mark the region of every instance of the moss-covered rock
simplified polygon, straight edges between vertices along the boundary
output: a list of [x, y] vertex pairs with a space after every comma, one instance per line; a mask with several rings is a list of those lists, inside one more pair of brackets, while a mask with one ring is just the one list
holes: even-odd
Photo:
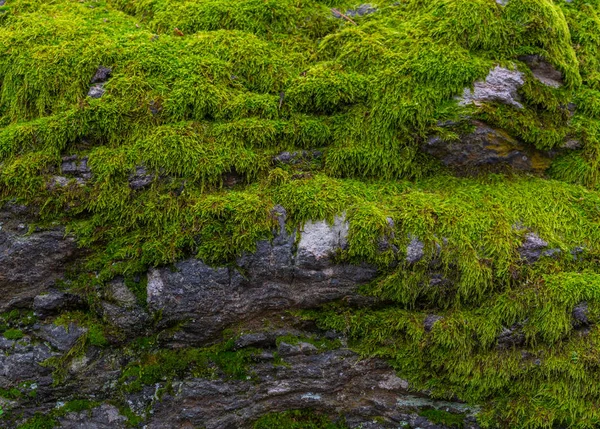
[[[482, 427], [594, 427], [599, 424], [598, 314], [600, 295], [600, 2], [577, 0], [384, 0], [363, 5], [342, 0], [0, 0], [0, 208], [0, 309], [35, 307], [43, 326], [6, 321], [2, 349], [15, 348], [0, 359], [0, 367], [45, 377], [53, 367], [55, 383], [66, 383], [63, 391], [44, 378], [44, 400], [21, 395], [0, 403], [0, 418], [14, 426], [51, 427], [59, 418], [76, 425], [89, 416], [125, 415], [137, 426], [152, 407], [169, 416], [158, 392], [127, 399], [117, 383], [125, 369], [139, 368], [139, 380], [187, 382], [191, 374], [180, 365], [198, 365], [225, 330], [252, 331], [301, 307], [310, 339], [334, 330], [345, 335], [336, 346], [345, 354], [346, 342], [366, 359], [385, 358], [419, 395], [469, 403]], [[448, 416], [419, 402], [402, 422], [460, 427], [461, 410]], [[269, 415], [255, 424], [343, 425], [340, 421], [293, 412]], [[78, 383], [95, 403], [65, 418], [50, 401], [79, 399], [69, 393]], [[49, 325], [68, 335], [71, 324], [85, 329], [75, 345], [47, 348]], [[199, 404], [193, 425], [249, 425], [272, 410], [256, 408], [251, 419], [202, 421]], [[334, 417], [349, 412], [340, 399], [308, 404]], [[130, 344], [134, 336], [159, 337], [143, 355]], [[17, 378], [0, 378], [0, 390], [20, 389]], [[374, 424], [400, 423], [386, 410]], [[276, 359], [263, 368], [267, 375], [283, 364]], [[239, 392], [231, 380], [223, 379], [222, 390]], [[165, 356], [177, 370], [160, 373]], [[352, 390], [331, 374], [330, 386]], [[177, 393], [169, 390], [169, 404], [180, 404]], [[32, 370], [45, 358], [45, 371]]]

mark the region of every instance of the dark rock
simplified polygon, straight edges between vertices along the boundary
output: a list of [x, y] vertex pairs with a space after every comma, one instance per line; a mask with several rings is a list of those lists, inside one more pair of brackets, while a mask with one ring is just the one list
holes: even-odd
[[462, 96], [459, 100], [459, 105], [465, 105], [472, 104], [479, 105], [483, 103], [497, 103], [506, 104], [521, 109], [523, 108], [518, 93], [518, 89], [525, 83], [523, 73], [517, 70], [510, 70], [497, 66], [491, 70], [485, 80], [475, 82], [473, 89], [465, 88]]
[[135, 190], [139, 190], [147, 187], [151, 185], [155, 179], [155, 175], [150, 173], [142, 166], [137, 166], [135, 172], [129, 176], [129, 185], [131, 189]]
[[39, 364], [56, 355], [47, 345], [41, 344], [32, 344], [27, 337], [17, 341], [8, 340], [0, 336], [0, 388], [5, 389], [12, 387], [17, 383], [28, 381], [32, 381], [40, 385], [50, 386], [52, 382], [52, 377], [48, 378], [53, 370], [49, 368], [44, 367]]
[[282, 341], [278, 346], [278, 353], [282, 356], [288, 356], [302, 354], [310, 354], [315, 353], [318, 351], [317, 347], [312, 344], [304, 342], [300, 342], [297, 344], [292, 345]]
[[358, 266], [334, 263], [332, 257], [335, 252], [346, 245], [348, 226], [341, 216], [336, 219], [333, 226], [323, 222], [306, 222], [300, 240], [296, 243], [296, 233], [288, 234], [285, 230], [285, 211], [280, 206], [273, 209], [273, 216], [279, 217], [280, 229], [272, 240], [258, 242], [256, 253], [244, 255], [237, 260], [238, 270], [230, 267], [212, 268], [198, 260], [190, 259], [175, 264], [175, 271], [168, 268], [156, 268], [149, 271], [147, 288], [148, 306], [152, 313], [161, 313], [160, 327], [186, 320], [177, 339], [195, 342], [203, 342], [219, 336], [221, 331], [231, 325], [254, 319], [264, 313], [289, 309], [310, 308], [351, 295], [356, 295], [357, 286], [374, 278], [377, 269], [366, 265]]
[[588, 306], [587, 302], [583, 301], [574, 307], [572, 311], [572, 316], [574, 320], [573, 323], [575, 327], [581, 327], [586, 326], [590, 324], [588, 317]]
[[540, 238], [539, 236], [534, 233], [527, 233], [524, 240], [519, 250], [519, 253], [522, 259], [523, 259], [528, 263], [533, 263], [539, 260], [542, 255], [547, 247], [548, 247], [548, 243]]
[[104, 95], [105, 91], [104, 87], [104, 83], [101, 83], [91, 86], [88, 92], [87, 96], [97, 99], [102, 97]]
[[411, 241], [407, 247], [407, 251], [406, 262], [412, 264], [419, 262], [424, 256], [424, 248], [425, 244], [416, 237], [412, 237]]
[[62, 326], [57, 326], [52, 324], [43, 326], [40, 330], [37, 335], [42, 339], [49, 343], [53, 348], [64, 352], [69, 350], [76, 344], [78, 339], [87, 332], [87, 329], [81, 328], [71, 322], [68, 327]]
[[539, 55], [524, 55], [517, 58], [526, 64], [532, 72], [535, 78], [544, 84], [552, 87], [557, 88], [564, 84], [562, 73], [554, 68], [545, 58]]
[[549, 156], [533, 148], [526, 147], [503, 131], [491, 127], [479, 121], [471, 121], [475, 128], [473, 132], [461, 135], [459, 141], [446, 141], [436, 136], [429, 138], [425, 144], [421, 147], [423, 151], [439, 159], [447, 166], [454, 169], [458, 173], [462, 175], [471, 174], [483, 171], [501, 171], [508, 168], [520, 171], [533, 172], [543, 172], [550, 164], [551, 160]]
[[93, 176], [91, 170], [88, 165], [88, 157], [83, 157], [81, 158], [77, 156], [69, 156], [62, 159], [61, 169], [61, 173], [63, 174], [81, 178], [84, 179], [89, 179]]
[[[378, 9], [370, 4], [362, 4], [354, 9], [347, 10], [344, 14], [349, 17], [359, 17], [374, 13], [378, 10]], [[342, 16], [337, 9], [333, 9], [332, 12], [333, 16], [337, 18], [342, 18]]]
[[497, 339], [497, 347], [500, 349], [508, 349], [513, 347], [522, 346], [525, 342], [525, 335], [522, 329], [522, 324], [517, 323], [508, 328], [503, 328]]
[[322, 158], [322, 152], [318, 151], [305, 151], [301, 151], [291, 152], [285, 151], [279, 154], [272, 159], [274, 163], [289, 164], [297, 164], [304, 161], [310, 161], [314, 159]]
[[398, 427], [398, 417], [404, 413], [416, 416], [420, 409], [435, 408], [470, 414], [475, 410], [458, 402], [438, 401], [412, 395], [408, 391], [408, 382], [397, 377], [394, 371], [385, 362], [375, 359], [360, 360], [354, 353], [344, 350], [335, 350], [314, 354], [297, 354], [284, 357], [285, 365], [273, 365], [271, 361], [259, 362], [252, 366], [253, 381], [233, 381], [194, 379], [173, 383], [173, 394], [167, 394], [156, 404], [147, 424], [148, 429], [171, 427], [202, 427], [208, 429], [233, 429], [249, 427], [262, 415], [272, 412], [308, 408], [338, 416], [342, 414], [350, 422], [372, 422], [376, 416], [384, 427]]
[[67, 429], [118, 429], [127, 427], [127, 418], [121, 415], [115, 406], [107, 404], [103, 404], [88, 411], [74, 412], [68, 413], [59, 419], [60, 427]]
[[16, 208], [10, 204], [0, 208], [0, 275], [0, 294], [3, 298], [0, 302], [0, 312], [16, 306], [22, 307], [31, 306], [35, 296], [47, 291], [60, 278], [71, 263], [77, 260], [82, 253], [77, 247], [74, 238], [65, 235], [64, 228], [56, 228], [25, 235], [28, 229], [26, 225], [31, 220], [29, 212], [22, 208]]
[[151, 322], [151, 318], [147, 312], [139, 306], [129, 307], [124, 307], [103, 301], [101, 305], [103, 318], [107, 323], [111, 324], [131, 335], [140, 335]]
[[69, 310], [81, 307], [83, 302], [79, 296], [67, 293], [56, 291], [52, 291], [36, 296], [33, 301], [33, 308], [36, 314], [42, 318], [47, 316], [56, 314], [64, 310]]
[[112, 69], [107, 67], [101, 66], [100, 66], [91, 80], [90, 83], [94, 84], [106, 82], [110, 77], [112, 73]]
[[429, 314], [431, 315], [427, 315], [424, 321], [423, 325], [426, 332], [430, 332], [435, 324], [437, 322], [443, 319], [443, 317], [437, 315]]
[[236, 350], [245, 348], [250, 347], [258, 347], [263, 348], [270, 347], [275, 345], [275, 337], [264, 332], [254, 333], [243, 335], [236, 339], [234, 347]]

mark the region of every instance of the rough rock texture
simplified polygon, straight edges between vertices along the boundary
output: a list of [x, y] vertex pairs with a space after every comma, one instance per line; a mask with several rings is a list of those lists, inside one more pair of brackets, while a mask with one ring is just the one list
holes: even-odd
[[121, 415], [116, 407], [108, 404], [103, 404], [100, 406], [87, 411], [83, 411], [75, 413], [69, 413], [64, 417], [59, 420], [60, 428], [77, 429], [83, 428], [90, 429], [118, 429], [127, 427], [126, 424], [127, 418]]
[[4, 297], [0, 301], [0, 312], [12, 307], [31, 305], [35, 296], [40, 294], [52, 286], [56, 280], [61, 278], [71, 263], [75, 261], [82, 253], [78, 251], [74, 238], [65, 235], [64, 228], [60, 227], [36, 231], [28, 235], [30, 214], [25, 207], [9, 204], [0, 209], [0, 276], [0, 294]]
[[[354, 353], [344, 350], [337, 350], [321, 353], [295, 353], [286, 355], [284, 359], [286, 364], [274, 366], [268, 359], [253, 366], [254, 381], [223, 382], [218, 380], [192, 379], [173, 385], [174, 395], [167, 395], [156, 407], [148, 425], [149, 429], [163, 428], [164, 422], [169, 421], [175, 427], [204, 427], [208, 429], [234, 429], [248, 426], [264, 413], [309, 407], [333, 414], [343, 411], [355, 424], [350, 427], [359, 428], [361, 424], [370, 423], [376, 417], [380, 417], [378, 427], [384, 428], [401, 427], [404, 422], [413, 427], [443, 428], [442, 425], [423, 426], [410, 424], [411, 418], [416, 422], [416, 410], [425, 407], [439, 408], [461, 413], [475, 411], [464, 404], [431, 400], [425, 397], [414, 396], [408, 389], [408, 382], [397, 377], [388, 365], [379, 360], [358, 360]], [[467, 423], [465, 427], [476, 428], [474, 424]], [[225, 415], [221, 410], [229, 410]], [[432, 424], [425, 419], [424, 423]]]
[[465, 88], [462, 96], [459, 100], [459, 105], [464, 105], [473, 104], [478, 105], [482, 103], [500, 103], [510, 105], [520, 109], [524, 108], [522, 107], [517, 90], [524, 84], [524, 74], [516, 70], [510, 70], [497, 66], [491, 70], [485, 80], [475, 82], [473, 89]]
[[502, 130], [496, 129], [480, 121], [471, 121], [475, 128], [473, 132], [461, 135], [459, 141], [448, 142], [436, 136], [430, 137], [421, 149], [427, 153], [439, 159], [445, 164], [461, 174], [466, 174], [484, 171], [502, 170], [509, 167], [515, 170], [531, 172], [543, 172], [550, 164], [550, 158], [542, 152], [525, 146]]
[[562, 73], [557, 70], [540, 55], [525, 55], [518, 58], [522, 62], [526, 63], [532, 72], [535, 78], [546, 85], [557, 88], [564, 84]]
[[222, 330], [236, 323], [243, 322], [269, 311], [299, 308], [311, 308], [353, 294], [359, 285], [375, 277], [376, 271], [373, 267], [335, 264], [331, 258], [335, 251], [345, 246], [348, 229], [347, 223], [339, 216], [331, 226], [324, 222], [307, 222], [296, 247], [296, 236], [285, 231], [285, 211], [278, 207], [281, 223], [278, 235], [271, 241], [258, 242], [256, 253], [245, 255], [237, 259], [236, 268], [228, 267], [213, 268], [196, 259], [191, 259], [175, 264], [175, 271], [168, 268], [157, 268], [149, 270], [147, 292], [149, 309], [156, 315], [160, 311], [161, 318], [160, 325], [164, 326], [179, 321], [188, 320], [178, 338], [190, 341], [204, 341], [217, 337]]

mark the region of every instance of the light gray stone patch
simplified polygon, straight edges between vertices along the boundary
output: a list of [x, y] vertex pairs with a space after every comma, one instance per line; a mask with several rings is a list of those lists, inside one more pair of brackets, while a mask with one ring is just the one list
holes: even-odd
[[511, 70], [497, 66], [491, 70], [485, 80], [475, 82], [473, 89], [469, 88], [465, 88], [462, 97], [459, 98], [459, 105], [464, 106], [471, 104], [476, 104], [495, 102], [510, 105], [522, 110], [523, 106], [519, 101], [518, 89], [525, 83], [523, 73], [517, 70]]

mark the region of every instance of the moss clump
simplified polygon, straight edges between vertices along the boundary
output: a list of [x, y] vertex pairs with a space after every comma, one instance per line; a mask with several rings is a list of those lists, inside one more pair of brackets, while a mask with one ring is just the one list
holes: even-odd
[[446, 411], [434, 409], [428, 409], [420, 412], [419, 415], [424, 417], [436, 424], [441, 424], [447, 427], [451, 428], [462, 429], [464, 426], [464, 420], [465, 416], [461, 414], [454, 414]]
[[7, 329], [3, 334], [6, 339], [13, 340], [17, 340], [22, 339], [24, 335], [22, 331], [18, 329]]
[[268, 414], [262, 417], [254, 423], [253, 429], [273, 429], [277, 428], [300, 429], [344, 429], [348, 427], [342, 422], [333, 422], [329, 417], [318, 414], [311, 410], [291, 410], [286, 412]]

